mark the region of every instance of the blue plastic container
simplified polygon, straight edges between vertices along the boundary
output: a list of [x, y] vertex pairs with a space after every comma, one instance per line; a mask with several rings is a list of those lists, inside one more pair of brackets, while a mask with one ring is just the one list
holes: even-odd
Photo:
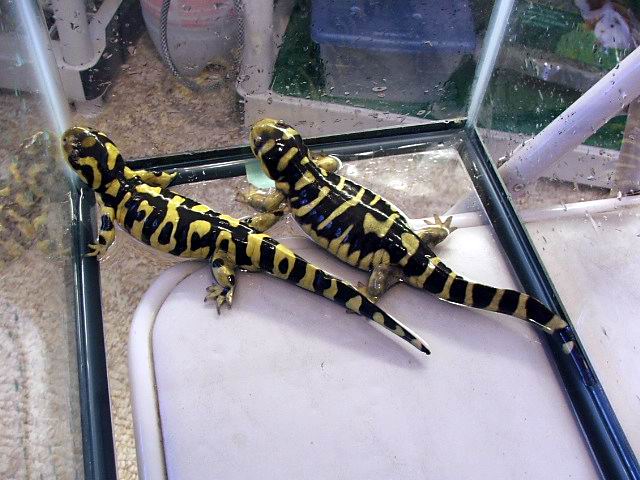
[[325, 65], [326, 85], [334, 96], [347, 95], [354, 98], [371, 99], [382, 97], [390, 101], [421, 102], [433, 101], [439, 97], [444, 84], [459, 65], [465, 55], [474, 54], [476, 39], [469, 0], [313, 0], [311, 33], [314, 41], [320, 45], [321, 55]]

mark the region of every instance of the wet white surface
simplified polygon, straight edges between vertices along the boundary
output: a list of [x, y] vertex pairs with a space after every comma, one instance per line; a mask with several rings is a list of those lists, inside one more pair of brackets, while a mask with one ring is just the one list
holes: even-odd
[[[211, 283], [210, 271], [204, 266], [178, 284], [160, 305], [156, 320], [135, 316], [133, 328], [146, 323], [148, 331], [138, 330], [131, 345], [149, 349], [157, 389], [133, 389], [134, 410], [156, 415], [155, 406], [159, 404], [164, 454], [169, 478], [501, 478], [598, 478], [559, 383], [536, 334], [528, 325], [512, 318], [451, 305], [410, 287], [396, 286], [381, 302], [381, 307], [419, 332], [430, 344], [433, 354], [426, 356], [361, 317], [345, 313], [342, 307], [264, 274], [241, 274], [233, 308], [218, 316], [214, 307], [202, 303], [206, 286]], [[439, 251], [448, 265], [469, 278], [504, 287], [515, 287], [507, 266], [486, 227], [457, 230]], [[367, 276], [333, 259], [304, 238], [286, 240], [302, 255], [353, 283]], [[141, 466], [159, 461], [139, 449]], [[151, 289], [166, 288], [161, 278], [172, 275], [169, 269]], [[144, 428], [137, 413], [135, 419], [139, 435], [145, 436]]]

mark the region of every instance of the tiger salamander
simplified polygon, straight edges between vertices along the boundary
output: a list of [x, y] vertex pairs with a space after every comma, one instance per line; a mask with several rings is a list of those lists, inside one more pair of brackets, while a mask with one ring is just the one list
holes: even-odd
[[402, 282], [427, 291], [446, 301], [513, 316], [530, 322], [560, 340], [564, 353], [570, 353], [575, 345], [573, 333], [567, 323], [535, 298], [520, 292], [475, 283], [464, 278], [448, 268], [432, 249], [453, 230], [450, 217], [445, 222], [436, 217], [435, 224], [415, 233], [410, 227], [407, 217], [395, 206], [377, 194], [334, 172], [340, 164], [329, 156], [316, 157], [311, 153], [296, 130], [283, 122], [265, 118], [252, 126], [250, 137], [250, 146], [262, 169], [275, 182], [276, 190], [271, 193], [256, 191], [242, 193], [240, 198], [255, 207], [267, 211], [282, 207], [281, 202], [288, 202], [292, 214], [301, 227], [313, 240], [343, 261], [371, 273], [366, 290], [367, 295], [374, 301], [396, 283]]
[[166, 188], [173, 178], [171, 174], [129, 169], [114, 143], [102, 133], [87, 128], [75, 127], [65, 131], [62, 142], [67, 162], [82, 180], [96, 192], [101, 207], [101, 226], [96, 243], [90, 245], [90, 256], [104, 253], [114, 240], [116, 222], [136, 239], [161, 251], [185, 258], [208, 260], [216, 283], [209, 287], [206, 299], [215, 301], [219, 311], [223, 304], [231, 305], [236, 281], [235, 275], [237, 268], [249, 271], [263, 271], [337, 303], [380, 324], [425, 353], [430, 353], [427, 345], [414, 333], [386, 313], [353, 287], [309, 263], [288, 248], [262, 232], [275, 223], [277, 215], [265, 213], [241, 220], [216, 212], [207, 206], [172, 191]]

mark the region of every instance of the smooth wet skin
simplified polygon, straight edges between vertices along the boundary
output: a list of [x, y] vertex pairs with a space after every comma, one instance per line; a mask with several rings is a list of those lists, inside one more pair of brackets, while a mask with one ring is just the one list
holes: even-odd
[[246, 193], [243, 198], [253, 206], [268, 211], [268, 206], [288, 202], [292, 214], [301, 227], [314, 241], [346, 263], [372, 273], [365, 291], [369, 297], [375, 300], [396, 283], [403, 282], [427, 291], [449, 302], [510, 315], [532, 323], [546, 333], [554, 335], [562, 342], [564, 353], [570, 353], [575, 346], [573, 333], [567, 323], [536, 299], [524, 293], [479, 284], [468, 280], [450, 270], [433, 251], [433, 247], [446, 238], [455, 228], [451, 226], [451, 218], [443, 221], [437, 216], [434, 224], [415, 232], [410, 228], [407, 217], [395, 206], [374, 192], [336, 173], [338, 163], [331, 163], [326, 156], [318, 158], [311, 153], [296, 130], [282, 121], [263, 119], [252, 126], [250, 137], [250, 145], [264, 172], [276, 182], [276, 191], [269, 195], [257, 192]]
[[263, 232], [277, 221], [282, 212], [266, 212], [241, 220], [216, 212], [207, 206], [167, 189], [176, 174], [129, 169], [113, 142], [103, 133], [76, 126], [64, 133], [62, 142], [67, 161], [80, 178], [96, 192], [101, 207], [101, 228], [96, 243], [90, 245], [90, 255], [99, 255], [106, 251], [115, 238], [115, 223], [119, 224], [136, 239], [158, 250], [181, 257], [208, 260], [216, 283], [208, 288], [207, 299], [214, 301], [219, 309], [225, 303], [231, 305], [236, 282], [235, 270], [263, 271], [335, 302], [382, 325], [424, 353], [429, 353], [428, 347], [418, 336], [383, 311], [353, 287], [307, 262], [292, 251]]

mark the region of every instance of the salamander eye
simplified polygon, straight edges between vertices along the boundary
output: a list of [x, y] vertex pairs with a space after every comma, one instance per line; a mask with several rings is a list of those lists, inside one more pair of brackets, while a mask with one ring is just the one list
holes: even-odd
[[289, 128], [289, 125], [288, 125], [281, 120], [279, 120], [276, 122], [276, 126], [284, 129]]

